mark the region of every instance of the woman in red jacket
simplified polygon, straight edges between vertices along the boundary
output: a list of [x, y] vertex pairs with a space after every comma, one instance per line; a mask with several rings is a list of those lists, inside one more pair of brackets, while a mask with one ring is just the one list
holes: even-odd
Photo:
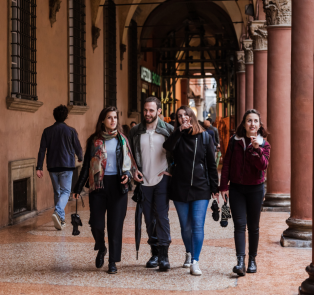
[[[233, 272], [239, 275], [244, 276], [246, 272], [245, 263], [245, 236], [246, 226], [248, 227], [249, 247], [249, 261], [247, 271], [249, 273], [255, 273], [257, 270], [255, 259], [257, 253], [259, 237], [259, 227], [260, 215], [264, 194], [264, 190], [265, 172], [268, 166], [270, 154], [270, 144], [264, 139], [267, 135], [267, 131], [264, 129], [259, 112], [251, 108], [244, 114], [242, 122], [238, 127], [235, 135], [231, 137], [223, 163], [223, 167], [221, 173], [221, 179], [220, 188], [223, 198], [230, 193], [230, 205], [235, 229], [234, 234], [237, 258], [238, 264], [233, 268]], [[230, 181], [230, 185], [228, 189], [228, 181]]]

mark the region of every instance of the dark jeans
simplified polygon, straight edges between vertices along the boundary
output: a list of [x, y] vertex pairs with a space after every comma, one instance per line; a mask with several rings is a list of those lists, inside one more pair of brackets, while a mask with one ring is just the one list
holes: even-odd
[[92, 192], [89, 197], [90, 211], [90, 224], [92, 233], [95, 240], [95, 245], [94, 250], [104, 251], [105, 247], [105, 236], [104, 232], [105, 228], [105, 214], [107, 210], [107, 227], [109, 246], [109, 262], [121, 262], [122, 241], [123, 225], [126, 214], [128, 198], [126, 193], [122, 195], [119, 189], [121, 179], [116, 175], [104, 175], [104, 184], [105, 190], [100, 190]]
[[257, 253], [259, 238], [259, 225], [261, 210], [262, 203], [264, 195], [264, 184], [254, 185], [244, 185], [231, 183], [229, 192], [230, 200], [230, 204], [232, 216], [234, 224], [234, 235], [236, 250], [237, 255], [241, 256], [245, 255], [245, 237], [246, 225], [248, 229], [249, 247], [249, 255], [256, 257]]
[[[169, 217], [168, 219], [169, 203], [168, 192], [170, 177], [165, 175], [164, 175], [161, 181], [157, 185], [153, 186], [142, 186], [142, 191], [144, 195], [145, 199], [143, 203], [143, 211], [146, 225], [147, 233], [149, 237], [148, 242], [151, 246], [167, 246], [171, 243], [170, 230]], [[155, 235], [155, 234], [157, 234], [157, 240]], [[156, 232], [153, 230], [156, 229]]]

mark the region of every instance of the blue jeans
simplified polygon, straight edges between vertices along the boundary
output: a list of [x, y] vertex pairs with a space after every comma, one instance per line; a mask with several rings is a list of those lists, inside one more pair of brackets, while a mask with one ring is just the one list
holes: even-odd
[[204, 237], [204, 226], [208, 204], [209, 204], [209, 200], [199, 200], [195, 201], [187, 202], [188, 203], [183, 202], [173, 201], [177, 211], [180, 223], [181, 231], [182, 238], [186, 249], [186, 252], [190, 252], [192, 256], [192, 260], [199, 261], [199, 256], [202, 248]]
[[54, 198], [55, 210], [61, 218], [63, 221], [65, 217], [65, 213], [64, 210], [67, 204], [71, 191], [71, 190], [73, 171], [66, 171], [62, 172], [49, 172], [51, 179], [53, 187], [54, 193]]

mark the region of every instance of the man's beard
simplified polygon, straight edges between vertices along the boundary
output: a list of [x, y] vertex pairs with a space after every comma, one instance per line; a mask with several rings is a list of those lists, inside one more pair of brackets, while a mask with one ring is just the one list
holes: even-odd
[[151, 123], [152, 123], [157, 119], [158, 115], [156, 112], [156, 116], [151, 119], [150, 120], [149, 122], [146, 118], [145, 116], [144, 118], [146, 123], [150, 124]]

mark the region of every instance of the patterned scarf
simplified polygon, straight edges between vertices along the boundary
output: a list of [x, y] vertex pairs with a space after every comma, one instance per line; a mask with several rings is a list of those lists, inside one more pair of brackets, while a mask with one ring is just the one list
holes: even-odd
[[97, 189], [103, 189], [104, 187], [103, 180], [105, 172], [107, 161], [107, 154], [105, 142], [114, 138], [118, 137], [118, 145], [121, 141], [123, 152], [123, 159], [122, 172], [131, 171], [129, 170], [134, 169], [135, 162], [133, 158], [129, 144], [125, 136], [116, 130], [108, 133], [107, 132], [103, 132], [101, 137], [94, 139], [91, 150], [91, 157], [89, 173], [89, 188], [91, 192]]

